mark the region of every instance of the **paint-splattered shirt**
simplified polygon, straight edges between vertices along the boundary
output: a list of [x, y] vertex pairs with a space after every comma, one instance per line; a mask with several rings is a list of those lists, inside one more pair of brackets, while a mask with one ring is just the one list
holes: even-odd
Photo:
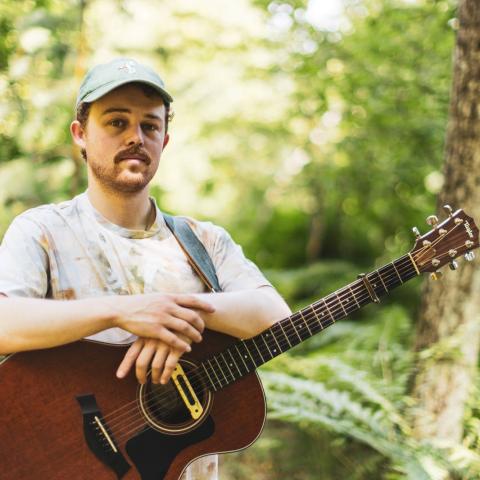
[[[44, 205], [27, 211], [15, 218], [4, 237], [0, 250], [0, 292], [8, 296], [16, 296], [61, 299], [77, 299], [104, 295], [149, 293], [153, 292], [174, 293], [199, 293], [205, 291], [205, 286], [192, 269], [180, 247], [164, 222], [162, 214], [156, 205], [156, 220], [147, 231], [125, 229], [110, 222], [94, 209], [89, 200], [86, 192], [71, 200], [58, 204]], [[225, 230], [211, 223], [187, 219], [190, 225], [205, 246], [214, 264], [222, 291], [228, 291], [257, 288], [270, 284], [254, 264], [245, 258], [242, 251]], [[186, 471], [182, 480], [214, 480], [218, 478], [217, 456], [209, 456], [196, 461]], [[88, 338], [110, 343], [131, 343], [136, 337], [128, 332], [118, 328], [111, 328]]]

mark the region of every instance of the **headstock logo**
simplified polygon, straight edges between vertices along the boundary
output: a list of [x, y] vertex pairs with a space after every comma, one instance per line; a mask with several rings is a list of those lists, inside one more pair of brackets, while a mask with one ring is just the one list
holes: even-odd
[[467, 232], [470, 238], [473, 238], [474, 236], [473, 232], [467, 220], [466, 222], [465, 220], [464, 224]]

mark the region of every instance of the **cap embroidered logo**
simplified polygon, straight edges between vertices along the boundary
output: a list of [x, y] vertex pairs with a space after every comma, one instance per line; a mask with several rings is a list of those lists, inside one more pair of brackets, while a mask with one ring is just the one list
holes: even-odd
[[135, 62], [131, 61], [127, 61], [129, 62], [124, 62], [126, 63], [119, 67], [118, 66], [118, 70], [125, 70], [126, 73], [131, 74], [136, 73], [135, 64]]

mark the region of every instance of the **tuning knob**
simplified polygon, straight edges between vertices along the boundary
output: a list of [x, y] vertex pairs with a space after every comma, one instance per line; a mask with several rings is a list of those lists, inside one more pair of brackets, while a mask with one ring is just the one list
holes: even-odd
[[422, 236], [421, 235], [417, 227], [413, 227], [412, 230], [416, 238], [418, 239]]
[[440, 279], [442, 276], [443, 275], [442, 272], [438, 271], [434, 272], [433, 271], [430, 275], [430, 278], [435, 281]]
[[453, 210], [451, 206], [447, 204], [443, 206], [443, 208], [449, 216], [450, 217], [454, 216], [453, 215]]
[[464, 258], [468, 261], [473, 261], [475, 258], [475, 253], [472, 251], [468, 251], [470, 252], [465, 253]]
[[426, 218], [426, 223], [431, 226], [436, 227], [439, 221], [437, 216], [435, 215], [431, 215]]
[[454, 260], [452, 260], [449, 264], [450, 269], [453, 270], [457, 270], [458, 268], [458, 263]]

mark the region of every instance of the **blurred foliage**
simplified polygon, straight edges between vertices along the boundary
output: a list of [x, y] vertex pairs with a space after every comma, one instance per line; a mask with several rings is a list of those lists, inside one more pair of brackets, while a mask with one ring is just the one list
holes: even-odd
[[[442, 181], [443, 140], [446, 128], [455, 24], [455, 3], [450, 0], [345, 0], [336, 27], [312, 22], [312, 10], [324, 0], [234, 0], [226, 11], [224, 1], [193, 2], [182, 0], [2, 0], [0, 10], [0, 237], [14, 216], [33, 205], [64, 200], [84, 190], [86, 183], [83, 161], [71, 144], [68, 131], [76, 93], [83, 75], [90, 66], [116, 55], [130, 55], [157, 68], [175, 97], [172, 137], [151, 190], [165, 210], [212, 219], [227, 227], [294, 307], [299, 307], [351, 281], [358, 272], [367, 271], [408, 251], [412, 244], [408, 231], [432, 212]], [[411, 330], [419, 298], [419, 282], [413, 282], [387, 298], [383, 308], [370, 307], [269, 364], [261, 373], [267, 388], [271, 420], [265, 433], [253, 448], [224, 459], [225, 479], [309, 479], [438, 479], [450, 470], [451, 478], [471, 479], [480, 477], [478, 455], [480, 413], [473, 399], [466, 420], [465, 443], [447, 451], [438, 445], [419, 445], [411, 438], [403, 409], [410, 399], [404, 394], [413, 363], [410, 353]]]

